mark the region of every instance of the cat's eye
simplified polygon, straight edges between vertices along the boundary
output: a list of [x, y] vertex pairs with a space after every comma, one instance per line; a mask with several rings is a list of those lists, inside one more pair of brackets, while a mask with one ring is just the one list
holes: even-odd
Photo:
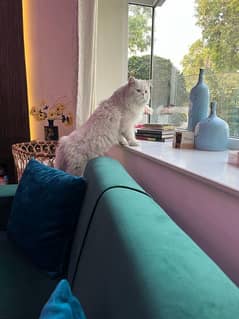
[[141, 92], [141, 90], [140, 89], [136, 89], [137, 92]]

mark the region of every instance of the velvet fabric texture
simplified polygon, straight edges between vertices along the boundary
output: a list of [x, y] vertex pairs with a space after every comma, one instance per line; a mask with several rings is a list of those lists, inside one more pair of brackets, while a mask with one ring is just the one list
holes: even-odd
[[0, 211], [1, 209], [0, 218], [0, 231], [2, 230], [6, 230], [7, 225], [9, 217], [9, 207], [11, 207], [16, 190], [17, 186], [16, 184], [9, 184], [7, 185], [0, 185]]
[[84, 312], [80, 303], [76, 297], [72, 294], [71, 289], [67, 280], [63, 278], [59, 283], [46, 304], [42, 310], [41, 314], [39, 319], [86, 319]]
[[32, 159], [28, 164], [21, 179], [13, 202], [11, 214], [8, 225], [8, 237], [15, 242], [32, 261], [43, 270], [47, 271], [50, 276], [55, 277], [61, 275], [65, 272], [74, 231], [84, 196], [86, 187], [86, 182], [84, 178], [70, 175], [64, 172], [47, 166], [37, 161]]
[[0, 234], [0, 301], [0, 319], [39, 319], [40, 312], [56, 286], [59, 280], [50, 278], [49, 276], [38, 267], [33, 264], [21, 251], [15, 244], [5, 238], [1, 238], [1, 231]]

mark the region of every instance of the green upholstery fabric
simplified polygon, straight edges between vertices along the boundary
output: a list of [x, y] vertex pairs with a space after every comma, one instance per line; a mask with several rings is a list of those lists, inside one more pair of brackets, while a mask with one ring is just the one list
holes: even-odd
[[145, 192], [127, 172], [119, 162], [109, 157], [99, 157], [89, 161], [84, 173], [87, 183], [87, 191], [85, 195], [85, 199], [82, 206], [79, 220], [73, 244], [68, 272], [68, 277], [70, 282], [72, 281], [76, 267], [78, 257], [80, 253], [84, 238], [97, 201], [105, 190], [109, 189], [113, 187], [124, 187], [131, 188], [137, 190], [141, 192]]
[[2, 239], [0, 242], [0, 318], [5, 319], [38, 319], [42, 308], [48, 299], [51, 293], [54, 289], [58, 281], [49, 279], [49, 277], [42, 273], [28, 261], [10, 241]]
[[238, 289], [210, 258], [181, 230], [152, 199], [136, 191], [131, 191], [123, 189], [111, 189], [104, 193], [97, 206], [84, 247], [73, 288], [73, 292], [80, 300], [88, 318], [93, 319], [101, 318], [120, 319], [147, 319], [226, 319], [237, 318], [239, 314], [239, 293]]
[[88, 180], [94, 182], [94, 191], [100, 193], [104, 190], [109, 188], [113, 186], [117, 186], [127, 187], [139, 190], [144, 192], [143, 188], [130, 176], [121, 164], [117, 161], [109, 157], [99, 157], [89, 161], [84, 173], [84, 177]]
[[10, 215], [12, 202], [18, 185], [16, 184], [10, 184], [8, 185], [0, 185], [0, 230], [5, 230], [6, 228], [7, 223], [9, 215]]

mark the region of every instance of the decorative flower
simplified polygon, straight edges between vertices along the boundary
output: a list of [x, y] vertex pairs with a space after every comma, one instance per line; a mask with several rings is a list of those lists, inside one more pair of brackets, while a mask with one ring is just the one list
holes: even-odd
[[46, 120], [50, 120], [54, 121], [55, 120], [59, 120], [65, 125], [72, 125], [73, 123], [73, 117], [71, 113], [67, 112], [65, 112], [66, 106], [65, 108], [65, 104], [58, 102], [55, 103], [51, 106], [50, 106], [44, 102], [43, 101], [39, 107], [35, 106], [32, 107], [30, 111], [30, 115], [31, 115], [38, 121]]

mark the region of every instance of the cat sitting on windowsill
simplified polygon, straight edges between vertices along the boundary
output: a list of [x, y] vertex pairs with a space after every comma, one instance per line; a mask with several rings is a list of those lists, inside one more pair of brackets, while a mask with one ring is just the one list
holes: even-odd
[[135, 139], [134, 128], [135, 124], [139, 122], [143, 114], [152, 112], [147, 105], [150, 97], [150, 91], [149, 82], [145, 80], [138, 80], [132, 77], [130, 77], [127, 84], [122, 86], [113, 93], [111, 97], [101, 102], [94, 112], [84, 124], [80, 128], [75, 130], [67, 136], [63, 136], [59, 141], [59, 145], [56, 151], [56, 167], [69, 173], [75, 175], [82, 175], [85, 167], [88, 161], [93, 158], [104, 155], [114, 144], [137, 146], [139, 142]]

